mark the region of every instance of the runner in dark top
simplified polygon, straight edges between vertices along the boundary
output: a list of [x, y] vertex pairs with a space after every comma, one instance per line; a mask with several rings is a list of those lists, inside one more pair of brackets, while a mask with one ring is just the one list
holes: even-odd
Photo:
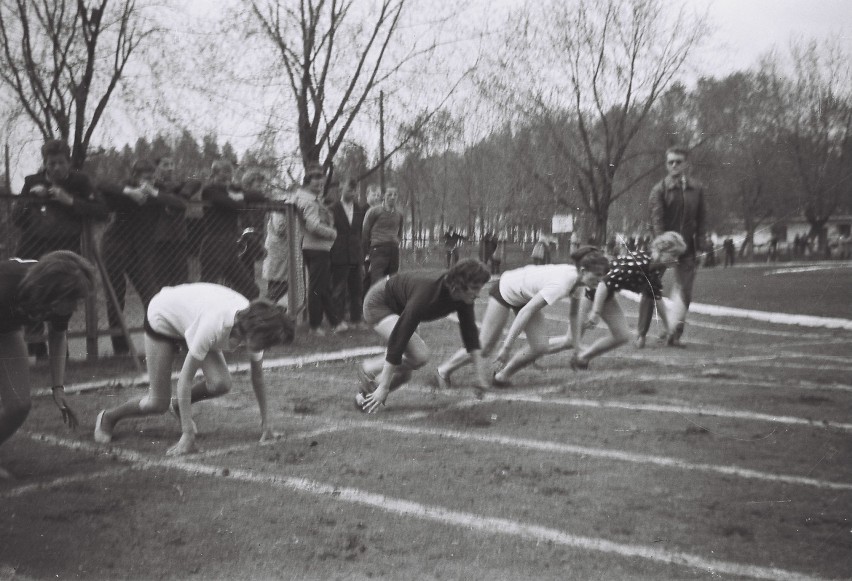
[[480, 390], [489, 389], [488, 372], [480, 356], [480, 346], [473, 305], [482, 287], [491, 278], [486, 266], [476, 259], [464, 259], [443, 273], [406, 272], [378, 281], [368, 292], [364, 302], [364, 318], [387, 342], [386, 356], [366, 361], [358, 368], [362, 385], [355, 402], [365, 412], [375, 412], [383, 404], [389, 392], [399, 388], [409, 380], [414, 370], [423, 367], [429, 360], [429, 350], [416, 331], [420, 322], [437, 320], [453, 313], [457, 314], [463, 343], [472, 357], [478, 372]]
[[[586, 369], [591, 359], [622, 345], [631, 338], [624, 314], [615, 297], [615, 293], [622, 290], [627, 290], [638, 293], [654, 301], [647, 301], [655, 305], [657, 313], [667, 330], [669, 329], [668, 319], [662, 298], [663, 286], [661, 278], [667, 266], [675, 264], [678, 258], [686, 249], [686, 245], [679, 233], [669, 231], [662, 234], [652, 241], [650, 254], [642, 251], [631, 251], [612, 260], [610, 270], [595, 290], [587, 292], [587, 299], [593, 302], [583, 329], [593, 328], [602, 320], [607, 324], [610, 334], [601, 338], [586, 348], [577, 348], [570, 365], [575, 369]], [[637, 340], [644, 337], [640, 330], [648, 327], [643, 323], [643, 315], [640, 311], [639, 327], [640, 331]], [[653, 313], [649, 312], [644, 316], [651, 317]]]
[[[64, 391], [64, 377], [67, 348], [66, 333], [69, 321], [79, 301], [84, 298], [93, 290], [95, 282], [94, 268], [84, 259], [71, 251], [56, 251], [44, 255], [39, 261], [14, 259], [0, 263], [0, 444], [13, 435], [26, 419], [31, 407], [29, 364], [23, 330], [25, 326], [47, 321], [49, 325], [48, 343], [54, 403], [59, 407], [64, 422], [73, 429], [77, 426], [77, 417], [66, 401]], [[12, 477], [0, 466], [0, 479]]]

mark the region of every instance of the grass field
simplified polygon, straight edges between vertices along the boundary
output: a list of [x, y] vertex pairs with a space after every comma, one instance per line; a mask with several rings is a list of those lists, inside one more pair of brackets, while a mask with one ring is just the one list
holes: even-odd
[[[112, 446], [96, 446], [90, 435], [97, 410], [143, 392], [126, 381], [71, 397], [84, 425], [76, 432], [65, 431], [49, 398], [37, 398], [29, 421], [0, 451], [0, 462], [19, 476], [16, 482], [0, 484], [0, 579], [742, 579], [843, 579], [852, 577], [852, 354], [852, 332], [694, 314], [686, 334], [687, 349], [625, 347], [594, 362], [587, 373], [571, 372], [567, 355], [555, 355], [518, 374], [515, 385], [477, 400], [469, 388], [472, 372], [459, 372], [454, 390], [434, 394], [428, 365], [375, 416], [364, 416], [353, 409], [355, 349], [378, 345], [369, 331], [322, 341], [300, 337], [292, 349], [270, 353], [270, 358], [286, 357], [267, 371], [274, 422], [282, 439], [259, 446], [258, 415], [246, 374], [237, 372], [231, 395], [195, 406], [203, 452], [177, 460], [163, 455], [180, 434], [176, 421], [168, 415], [119, 424]], [[696, 302], [849, 319], [850, 269], [839, 263], [835, 269], [764, 275], [772, 269], [701, 270]], [[455, 323], [444, 321], [421, 326], [436, 363], [461, 343]], [[71, 373], [75, 382], [89, 381], [108, 374], [88, 364], [74, 363]], [[565, 329], [566, 307], [562, 304], [548, 313], [554, 335]], [[620, 299], [631, 318], [636, 304]]]

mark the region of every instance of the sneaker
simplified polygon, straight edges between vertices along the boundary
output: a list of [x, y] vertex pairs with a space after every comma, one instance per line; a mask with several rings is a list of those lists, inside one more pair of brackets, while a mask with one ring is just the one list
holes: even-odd
[[349, 325], [345, 322], [341, 321], [340, 323], [331, 329], [331, 334], [338, 334], [349, 330], [350, 329]]
[[103, 427], [103, 417], [106, 410], [101, 410], [96, 418], [96, 421], [94, 429], [94, 440], [98, 443], [103, 444], [107, 444], [111, 442], [112, 434], [106, 431]]
[[450, 377], [442, 375], [439, 369], [436, 369], [434, 375], [436, 382], [438, 390], [447, 390], [452, 388], [452, 382]]
[[372, 375], [365, 371], [361, 365], [357, 365], [357, 373], [360, 384], [359, 393], [366, 395], [375, 391], [378, 388], [375, 376]]
[[[176, 400], [172, 399], [169, 407], [169, 411], [176, 419], [179, 425], [182, 426], [182, 422], [179, 407]], [[197, 435], [198, 431], [197, 426], [194, 420], [190, 420], [191, 422], [191, 427], [193, 435]]]
[[589, 367], [589, 362], [578, 357], [575, 353], [570, 360], [569, 364], [572, 370], [576, 371], [583, 370], [587, 370]]
[[671, 334], [669, 334], [666, 342], [667, 346], [672, 347], [681, 348], [685, 348], [685, 345], [681, 341], [681, 337], [683, 333], [684, 329], [684, 322], [678, 322]]
[[309, 336], [310, 335], [318, 337], [324, 337], [326, 336], [326, 332], [321, 328], [319, 327], [315, 327], [317, 328], [310, 328], [309, 332]]
[[500, 388], [511, 387], [513, 383], [509, 380], [501, 380], [497, 378], [497, 371], [495, 371], [492, 376], [492, 386]]
[[646, 341], [646, 337], [643, 335], [637, 335], [634, 340], [633, 344], [636, 349], [642, 349], [645, 347]]

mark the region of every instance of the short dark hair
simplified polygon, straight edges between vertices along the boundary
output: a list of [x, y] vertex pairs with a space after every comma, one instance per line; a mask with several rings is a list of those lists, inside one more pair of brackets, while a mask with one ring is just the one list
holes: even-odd
[[582, 268], [586, 270], [598, 273], [602, 275], [606, 273], [609, 269], [609, 262], [602, 251], [597, 247], [589, 245], [578, 247], [570, 256], [577, 268]]
[[39, 311], [57, 301], [66, 299], [81, 300], [91, 293], [95, 286], [95, 268], [88, 260], [71, 251], [61, 250], [45, 254], [29, 270], [19, 285], [17, 294], [25, 311]]
[[65, 158], [70, 160], [71, 156], [71, 149], [65, 141], [53, 139], [55, 140], [48, 140], [42, 145], [41, 150], [42, 159], [46, 159], [48, 156], [60, 154], [64, 156]]
[[481, 286], [490, 280], [490, 269], [479, 260], [470, 258], [461, 259], [447, 271], [446, 278], [446, 286], [451, 289], [468, 288], [475, 285]]
[[260, 344], [264, 349], [276, 344], [288, 344], [293, 341], [295, 333], [295, 321], [286, 313], [286, 308], [265, 299], [256, 299], [250, 303], [248, 308], [238, 312], [238, 321], [246, 335], [258, 336]]
[[689, 155], [689, 151], [683, 146], [673, 146], [666, 149], [666, 157], [670, 154], [679, 155], [684, 157], [684, 159], [688, 159]]
[[131, 176], [135, 178], [145, 173], [152, 173], [156, 171], [156, 166], [151, 162], [147, 160], [136, 160], [133, 164], [131, 168]]

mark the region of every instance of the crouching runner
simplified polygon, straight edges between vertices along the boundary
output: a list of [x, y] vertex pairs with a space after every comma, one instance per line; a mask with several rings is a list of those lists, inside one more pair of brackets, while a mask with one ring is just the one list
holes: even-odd
[[356, 405], [365, 412], [374, 413], [391, 392], [402, 386], [411, 378], [413, 370], [423, 367], [430, 359], [429, 349], [415, 330], [421, 322], [438, 320], [452, 313], [457, 313], [463, 343], [476, 366], [480, 390], [487, 390], [489, 386], [488, 372], [480, 353], [479, 335], [474, 314], [474, 301], [490, 276], [488, 268], [477, 259], [463, 259], [448, 270], [440, 273], [407, 272], [395, 274], [374, 284], [367, 293], [364, 303], [364, 318], [387, 343], [386, 356], [365, 361], [359, 368], [361, 387], [356, 397]]
[[[275, 436], [268, 422], [266, 393], [262, 366], [263, 350], [278, 343], [289, 344], [294, 338], [294, 323], [282, 307], [260, 298], [251, 302], [242, 295], [226, 287], [210, 283], [192, 283], [162, 289], [150, 302], [145, 321], [145, 349], [149, 380], [147, 396], [132, 399], [114, 408], [101, 411], [97, 416], [94, 437], [98, 443], [110, 443], [116, 423], [125, 418], [164, 413], [170, 409], [180, 418], [182, 435], [178, 443], [168, 450], [167, 455], [180, 455], [197, 451], [195, 444], [196, 429], [190, 413], [191, 403], [221, 396], [231, 391], [232, 381], [223, 353], [244, 345], [249, 353], [252, 385], [260, 410], [262, 442]], [[172, 364], [179, 348], [185, 345], [187, 352], [178, 380], [176, 399], [172, 400], [171, 379]], [[193, 384], [196, 373], [201, 368], [204, 380]]]

